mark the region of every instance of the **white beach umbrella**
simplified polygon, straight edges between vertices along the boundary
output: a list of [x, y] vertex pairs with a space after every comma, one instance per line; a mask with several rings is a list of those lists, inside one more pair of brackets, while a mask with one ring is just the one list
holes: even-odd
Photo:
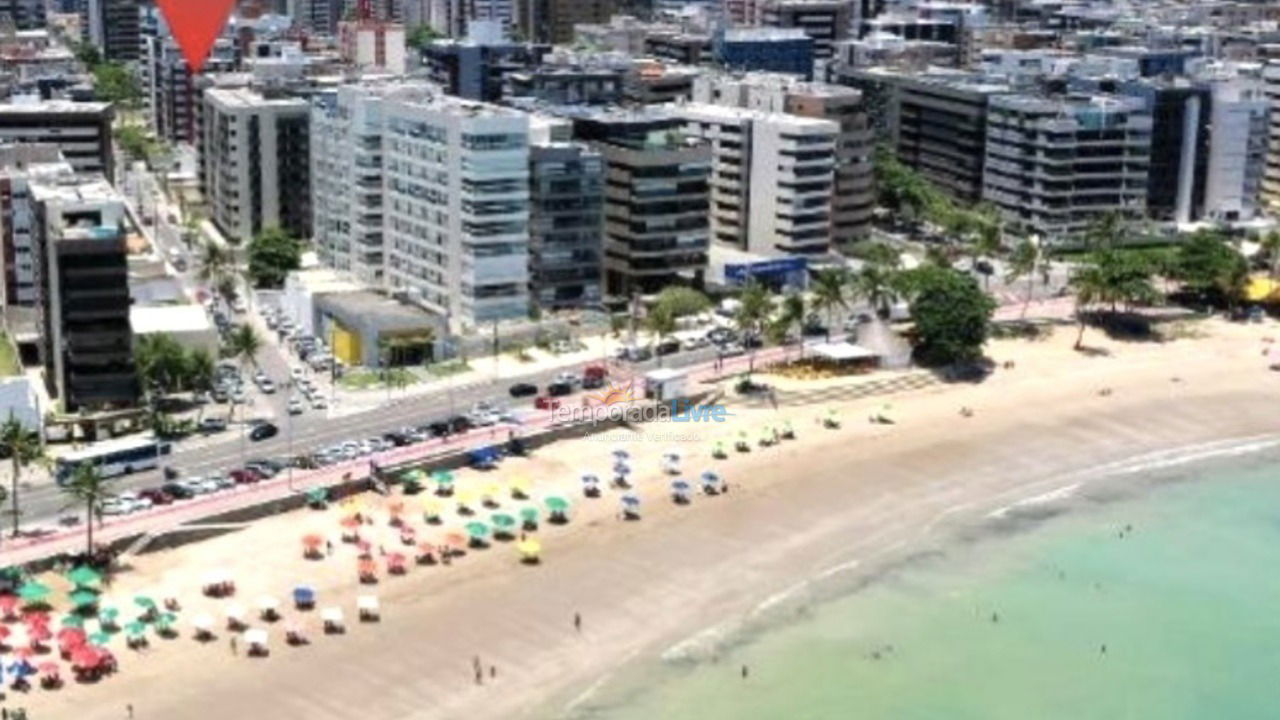
[[258, 645], [265, 646], [268, 644], [269, 636], [267, 630], [259, 628], [247, 629], [243, 634], [244, 642], [250, 645]]
[[238, 604], [230, 604], [225, 610], [225, 614], [228, 619], [233, 620], [240, 621], [244, 618], [246, 611], [244, 607]]
[[213, 628], [215, 621], [212, 615], [208, 613], [201, 613], [192, 618], [191, 623], [196, 630], [203, 631], [209, 631]]
[[344, 617], [341, 608], [335, 607], [326, 607], [320, 613], [322, 621], [329, 623], [342, 624]]
[[379, 601], [377, 597], [372, 595], [362, 595], [357, 597], [357, 607], [360, 611], [376, 613], [379, 611]]
[[258, 608], [262, 611], [274, 611], [279, 607], [280, 601], [276, 598], [265, 594], [258, 599]]

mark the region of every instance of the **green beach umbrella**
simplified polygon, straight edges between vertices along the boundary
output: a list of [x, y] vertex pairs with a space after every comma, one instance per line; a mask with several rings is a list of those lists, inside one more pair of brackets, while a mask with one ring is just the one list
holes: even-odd
[[62, 627], [68, 627], [83, 628], [85, 620], [82, 616], [75, 614], [68, 614], [63, 617], [60, 622]]
[[146, 610], [151, 610], [155, 609], [156, 605], [155, 601], [151, 598], [147, 596], [135, 596], [133, 602], [138, 606]]
[[155, 623], [158, 627], [165, 628], [170, 626], [177, 621], [177, 615], [173, 613], [162, 613], [157, 619]]
[[425, 473], [419, 469], [411, 469], [401, 474], [400, 479], [405, 482], [420, 482], [424, 479]]
[[569, 506], [569, 502], [565, 498], [558, 496], [549, 496], [544, 501], [548, 509], [553, 512], [563, 512], [567, 510]]
[[66, 574], [66, 579], [75, 585], [81, 587], [99, 584], [102, 580], [101, 574], [87, 566], [78, 566]]
[[124, 629], [127, 634], [132, 637], [138, 637], [144, 635], [146, 631], [146, 624], [139, 621], [135, 621], [126, 625]]
[[501, 529], [509, 529], [515, 526], [517, 520], [512, 516], [507, 514], [500, 513], [496, 514], [493, 514], [490, 519], [494, 527]]
[[525, 522], [537, 522], [539, 515], [539, 509], [533, 506], [526, 506], [521, 508], [519, 512], [521, 519]]
[[470, 522], [465, 525], [465, 529], [472, 538], [482, 538], [489, 534], [489, 529], [487, 525], [481, 522]]
[[454, 481], [454, 477], [452, 473], [448, 471], [436, 471], [431, 474], [431, 481], [439, 485], [451, 485]]
[[111, 623], [115, 621], [119, 615], [119, 611], [117, 608], [108, 606], [99, 609], [98, 617], [100, 622]]
[[111, 634], [100, 632], [88, 636], [88, 640], [90, 644], [101, 646], [106, 645], [111, 639]]
[[93, 605], [98, 602], [98, 595], [90, 590], [81, 589], [71, 593], [69, 597], [73, 605], [78, 608]]
[[328, 493], [327, 489], [322, 487], [317, 488], [312, 488], [306, 491], [306, 495], [308, 502], [314, 504], [323, 503], [327, 501]]
[[21, 586], [18, 591], [18, 595], [24, 602], [31, 603], [40, 602], [46, 599], [51, 592], [50, 588], [36, 581], [28, 581]]

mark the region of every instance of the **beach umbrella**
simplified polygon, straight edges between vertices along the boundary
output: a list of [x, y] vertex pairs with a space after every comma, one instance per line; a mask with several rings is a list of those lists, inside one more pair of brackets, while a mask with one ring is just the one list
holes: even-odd
[[626, 507], [631, 508], [635, 508], [640, 506], [641, 502], [640, 498], [636, 494], [624, 494], [620, 499], [622, 504]]
[[537, 558], [541, 551], [541, 546], [540, 542], [531, 538], [517, 543], [517, 550], [525, 560]]
[[489, 528], [485, 523], [479, 522], [469, 522], [464, 527], [470, 537], [474, 539], [479, 539], [483, 538], [489, 534]]
[[493, 482], [486, 485], [482, 493], [483, 499], [490, 501], [496, 501], [496, 499], [502, 495], [502, 488], [501, 483]]
[[146, 624], [139, 621], [135, 621], [125, 625], [124, 630], [131, 637], [136, 638], [146, 634]]
[[527, 496], [531, 488], [532, 484], [531, 480], [527, 476], [519, 475], [510, 480], [509, 486], [512, 496], [518, 498]]
[[432, 472], [430, 477], [432, 482], [438, 485], [450, 485], [454, 483], [454, 476], [452, 472], [445, 470], [439, 470]]
[[0, 641], [4, 640], [10, 636], [11, 632], [10, 628], [6, 625], [0, 625]]
[[393, 501], [387, 505], [387, 512], [393, 517], [395, 517], [403, 514], [405, 509], [405, 503], [402, 501]]
[[99, 632], [88, 636], [89, 643], [96, 646], [105, 646], [111, 639], [111, 635], [103, 632]]
[[39, 664], [37, 668], [40, 674], [47, 677], [57, 677], [60, 673], [60, 666], [55, 662], [47, 661]]
[[140, 595], [134, 597], [133, 600], [134, 604], [143, 609], [149, 611], [156, 609], [156, 603], [152, 597]]
[[246, 630], [243, 634], [243, 639], [246, 645], [253, 646], [261, 646], [265, 647], [268, 643], [269, 637], [267, 630], [259, 628]]
[[440, 500], [430, 496], [422, 497], [421, 503], [424, 514], [428, 517], [438, 517], [443, 513], [444, 505]]
[[341, 625], [344, 619], [344, 615], [341, 609], [337, 607], [327, 607], [322, 610], [320, 615], [323, 622]]
[[595, 486], [599, 484], [600, 480], [596, 474], [590, 473], [583, 473], [581, 476], [581, 481], [584, 486]]
[[519, 512], [522, 522], [529, 523], [536, 523], [539, 517], [539, 511], [537, 507], [531, 506], [526, 506], [521, 508]]
[[225, 610], [225, 615], [228, 620], [239, 622], [243, 620], [246, 611], [243, 607], [237, 604], [230, 604]]
[[455, 497], [457, 503], [460, 507], [464, 507], [474, 505], [478, 499], [476, 491], [472, 489], [466, 489], [458, 492]]
[[369, 558], [358, 560], [357, 569], [359, 576], [372, 576], [376, 575], [377, 567], [375, 562]]
[[306, 497], [309, 504], [324, 504], [327, 500], [328, 492], [326, 488], [320, 487], [311, 488], [306, 491]]
[[425, 473], [420, 469], [411, 469], [402, 473], [400, 476], [401, 481], [406, 482], [421, 482], [426, 478]]
[[102, 657], [100, 650], [91, 646], [86, 645], [73, 652], [71, 656], [71, 661], [73, 668], [77, 669], [86, 670], [96, 668], [101, 661]]
[[672, 490], [678, 493], [687, 493], [690, 489], [690, 484], [686, 481], [682, 479], [677, 479], [672, 482]]
[[459, 549], [464, 548], [467, 544], [467, 538], [465, 534], [456, 531], [454, 532], [446, 533], [443, 539], [444, 544], [452, 547], [455, 549]]
[[613, 467], [613, 472], [617, 475], [628, 475], [632, 473], [632, 469], [630, 465], [626, 463], [616, 463]]
[[569, 503], [565, 498], [558, 496], [549, 496], [543, 501], [550, 512], [563, 512], [567, 511], [569, 507]]
[[213, 616], [208, 613], [201, 613], [193, 618], [191, 622], [192, 626], [198, 631], [203, 632], [208, 632], [212, 630], [215, 622]]
[[100, 607], [98, 614], [98, 618], [101, 623], [109, 625], [114, 623], [119, 614], [119, 610], [114, 607], [109, 606], [105, 607]]
[[362, 595], [357, 597], [357, 609], [363, 614], [368, 614], [375, 615], [379, 613], [380, 604], [377, 596], [371, 595]]
[[36, 673], [36, 669], [24, 658], [10, 664], [7, 668], [7, 672], [12, 675], [18, 678], [26, 677]]
[[49, 587], [33, 580], [23, 584], [18, 591], [18, 595], [25, 604], [32, 604], [42, 602], [47, 599], [51, 592]]
[[74, 568], [65, 575], [67, 580], [77, 586], [82, 586], [95, 585], [101, 582], [102, 578], [101, 574], [89, 567], [81, 565]]
[[617, 461], [622, 461], [630, 458], [630, 454], [628, 450], [619, 446], [616, 446], [612, 451], [612, 455]]
[[71, 613], [62, 617], [60, 621], [60, 625], [65, 628], [82, 628], [86, 618], [77, 614]]
[[93, 591], [81, 589], [73, 592], [68, 596], [74, 606], [78, 608], [94, 605], [98, 602], [98, 595]]
[[302, 544], [309, 550], [314, 550], [319, 548], [324, 542], [324, 537], [313, 533], [302, 536]]
[[503, 513], [492, 514], [490, 519], [495, 528], [502, 530], [508, 530], [514, 527], [517, 521], [513, 516]]
[[316, 594], [314, 588], [305, 585], [301, 585], [294, 588], [292, 592], [295, 604], [301, 604], [305, 605], [314, 603]]
[[270, 612], [274, 612], [279, 606], [279, 600], [272, 596], [266, 595], [259, 597], [257, 603], [259, 611]]
[[69, 645], [78, 646], [82, 644], [87, 640], [87, 636], [85, 632], [82, 628], [74, 627], [63, 627], [56, 635], [58, 641], [60, 645]]
[[339, 520], [340, 526], [346, 529], [353, 529], [357, 528], [362, 524], [360, 518], [353, 514], [345, 516]]
[[387, 554], [386, 559], [386, 564], [389, 566], [403, 566], [407, 561], [407, 557], [404, 553], [398, 552], [392, 552]]
[[12, 615], [16, 609], [19, 599], [14, 595], [8, 594], [0, 595], [0, 614], [7, 616]]
[[51, 622], [51, 617], [48, 612], [41, 610], [27, 610], [22, 617], [23, 622], [30, 627], [46, 626]]

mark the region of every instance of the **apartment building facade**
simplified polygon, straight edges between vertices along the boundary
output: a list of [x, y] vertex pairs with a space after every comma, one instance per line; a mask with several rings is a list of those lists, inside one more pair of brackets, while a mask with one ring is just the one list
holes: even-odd
[[0, 104], [0, 143], [44, 144], [56, 146], [64, 157], [78, 172], [97, 173], [110, 177], [115, 173], [112, 133], [114, 110], [112, 104], [99, 102], [73, 102], [66, 100], [24, 101]]
[[605, 164], [601, 154], [582, 143], [546, 142], [532, 145], [530, 151], [530, 180], [531, 196], [529, 260], [530, 264], [531, 302], [541, 309], [560, 309], [598, 306], [602, 301], [602, 243]]

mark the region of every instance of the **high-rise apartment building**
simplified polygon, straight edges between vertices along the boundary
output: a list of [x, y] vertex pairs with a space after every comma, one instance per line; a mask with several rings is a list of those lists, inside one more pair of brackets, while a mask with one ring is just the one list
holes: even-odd
[[1280, 212], [1280, 61], [1272, 61], [1263, 68], [1264, 89], [1270, 104], [1268, 127], [1268, 150], [1262, 188], [1262, 197], [1265, 204], [1274, 212]]
[[105, 59], [113, 61], [137, 61], [142, 53], [142, 17], [150, 3], [145, 0], [86, 0], [81, 17], [81, 26], [87, 42], [97, 48]]
[[112, 131], [115, 110], [109, 102], [73, 102], [65, 100], [36, 101], [24, 98], [10, 103], [0, 104], [0, 143], [50, 144], [57, 147], [72, 167], [81, 172], [99, 173], [113, 178], [114, 166]]
[[1209, 140], [1205, 194], [1205, 214], [1207, 219], [1228, 222], [1253, 220], [1258, 211], [1263, 177], [1266, 169], [1267, 144], [1270, 107], [1261, 85], [1252, 80], [1224, 79], [1212, 83], [1209, 125], [1212, 129]]
[[437, 94], [427, 86], [402, 88], [388, 94], [382, 104], [384, 131], [382, 147], [385, 192], [383, 205], [386, 266], [385, 282], [390, 290], [403, 293], [431, 311], [446, 318], [451, 330], [464, 331], [490, 322], [527, 317], [529, 310], [528, 284], [529, 202], [529, 117], [522, 112]]
[[16, 29], [20, 30], [37, 29], [43, 29], [46, 25], [46, 9], [44, 0], [0, 0], [0, 19], [7, 18], [12, 21]]
[[852, 37], [857, 20], [857, 0], [762, 0], [758, 8], [759, 24], [766, 27], [802, 29], [814, 42], [814, 58], [826, 61], [834, 56], [835, 43]]
[[521, 37], [534, 42], [561, 44], [571, 43], [574, 38], [574, 24], [607, 23], [618, 10], [619, 3], [615, 0], [516, 0], [516, 25]]
[[712, 148], [712, 172], [710, 186], [711, 233], [715, 240], [759, 255], [822, 254], [830, 249], [836, 142], [840, 127], [833, 122], [784, 114], [715, 105], [687, 104], [677, 110], [686, 121], [686, 134], [705, 140]]
[[[195, 143], [197, 138], [198, 116], [199, 110], [196, 82], [176, 42], [166, 32], [144, 40], [145, 52], [144, 62], [146, 67], [144, 93], [148, 96], [153, 126], [158, 136], [172, 143]], [[205, 73], [228, 71], [234, 67], [236, 53], [234, 43], [230, 38], [219, 38], [203, 68]]]
[[705, 75], [694, 80], [693, 102], [730, 106], [832, 121], [839, 126], [840, 132], [835, 151], [835, 185], [832, 200], [831, 241], [836, 248], [845, 247], [868, 236], [875, 203], [872, 160], [874, 139], [863, 95], [857, 90], [839, 85], [803, 82], [794, 76], [768, 73], [748, 73], [740, 75]]
[[361, 282], [378, 288], [384, 283], [383, 184], [383, 100], [394, 85], [348, 85], [312, 99], [310, 140], [314, 245], [321, 260], [327, 265], [350, 273]]
[[253, 90], [213, 88], [204, 92], [199, 147], [203, 193], [210, 206], [212, 222], [228, 237], [245, 243], [265, 228], [278, 227], [298, 238], [310, 237], [311, 227], [308, 121], [310, 112], [308, 102], [300, 98], [266, 96]]
[[54, 179], [73, 175], [74, 171], [54, 145], [21, 145], [0, 146], [0, 253], [3, 257], [3, 301], [5, 305], [34, 306], [38, 300], [40, 259], [36, 242], [37, 232], [37, 206], [30, 187], [36, 182], [49, 182]]
[[31, 189], [37, 211], [34, 225], [40, 265], [37, 297], [40, 350], [50, 390], [66, 413], [132, 407], [142, 394], [133, 359], [126, 241], [124, 232], [125, 212], [123, 200], [103, 177], [94, 175], [71, 175], [33, 183]]
[[1103, 216], [1114, 213], [1135, 220], [1145, 216], [1153, 117], [1139, 98], [1110, 96], [1070, 97], [1055, 99], [1016, 94], [991, 98], [986, 129], [986, 160], [983, 198], [996, 206], [1015, 229], [1051, 240], [1062, 240], [1078, 235]]
[[606, 300], [623, 301], [635, 295], [652, 294], [675, 282], [700, 286], [704, 282], [709, 250], [709, 209], [708, 180], [711, 164], [711, 149], [705, 143], [684, 136], [684, 120], [666, 109], [650, 108], [632, 112], [605, 111], [584, 108], [574, 118], [575, 137], [586, 141], [599, 151], [606, 163], [604, 260]]
[[604, 161], [599, 153], [580, 143], [562, 142], [542, 142], [530, 147], [530, 267], [531, 301], [541, 309], [558, 309], [599, 305], [602, 300], [601, 238], [603, 225]]

